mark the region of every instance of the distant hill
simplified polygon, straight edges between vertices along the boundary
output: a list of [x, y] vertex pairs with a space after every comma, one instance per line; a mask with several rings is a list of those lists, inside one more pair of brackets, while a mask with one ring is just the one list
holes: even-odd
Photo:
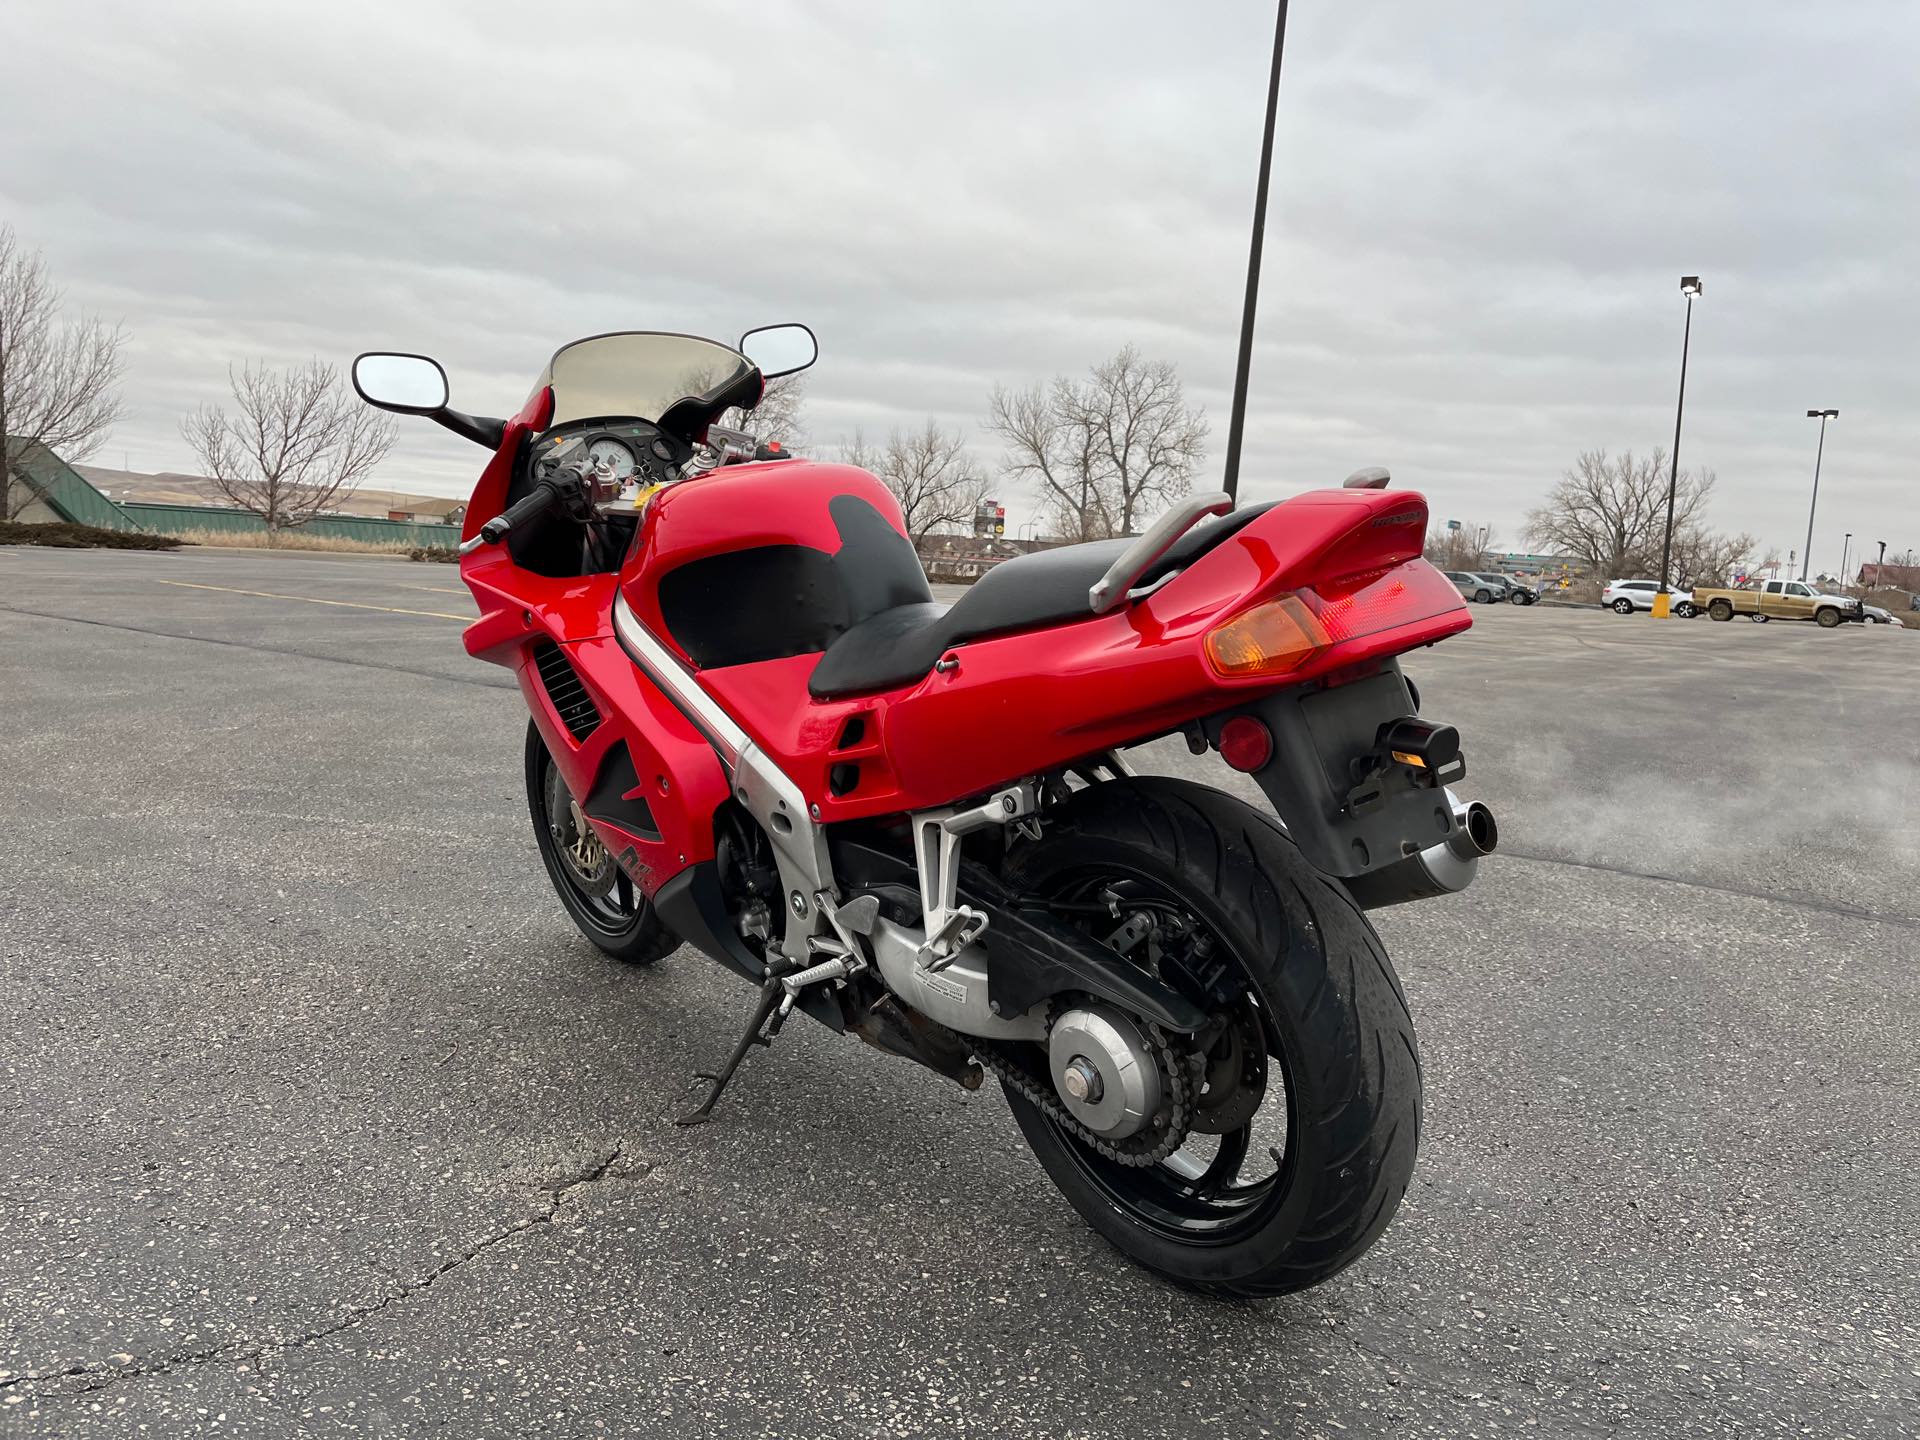
[[[147, 473], [83, 464], [72, 468], [114, 500], [141, 503], [192, 505], [230, 505], [207, 477], [173, 472]], [[341, 500], [338, 509], [345, 514], [384, 517], [392, 510], [420, 510], [433, 506], [443, 511], [451, 502], [445, 497], [364, 487]]]

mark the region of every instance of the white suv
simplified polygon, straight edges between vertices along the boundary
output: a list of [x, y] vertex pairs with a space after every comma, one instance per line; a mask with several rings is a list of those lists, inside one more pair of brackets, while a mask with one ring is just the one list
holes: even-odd
[[[1601, 603], [1620, 615], [1628, 615], [1637, 609], [1650, 611], [1660, 587], [1658, 582], [1647, 580], [1615, 580], [1606, 585]], [[1673, 614], [1682, 618], [1691, 618], [1696, 612], [1690, 591], [1673, 587], [1670, 591], [1670, 607]]]

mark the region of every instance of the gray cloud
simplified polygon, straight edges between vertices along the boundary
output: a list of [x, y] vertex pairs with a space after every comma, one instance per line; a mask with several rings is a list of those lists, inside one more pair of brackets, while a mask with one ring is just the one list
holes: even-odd
[[[766, 319], [807, 318], [823, 337], [810, 403], [816, 440], [929, 415], [973, 425], [990, 387], [1081, 368], [1128, 340], [1177, 363], [1223, 439], [1271, 14], [1257, 6], [757, 4], [202, 4], [30, 4], [11, 12], [9, 82], [0, 92], [0, 214], [46, 252], [76, 302], [125, 319], [133, 336], [129, 416], [103, 460], [164, 469], [189, 463], [173, 421], [222, 389], [228, 361], [399, 346], [441, 355], [472, 409], [512, 409], [553, 347], [573, 335], [632, 325], [731, 334]], [[1645, 448], [1670, 441], [1684, 271], [1703, 273], [1682, 458], [1720, 473], [1715, 522], [1799, 548], [1815, 438], [1805, 408], [1835, 404], [1814, 559], [1836, 566], [1841, 532], [1920, 548], [1911, 463], [1920, 435], [1911, 397], [1920, 307], [1912, 260], [1920, 227], [1920, 14], [1908, 3], [1759, 7], [1730, 3], [1442, 7], [1394, 2], [1293, 7], [1245, 471], [1249, 494], [1280, 494], [1382, 462], [1447, 515], [1491, 521], [1512, 539], [1526, 508], [1581, 447]], [[429, 428], [409, 426], [380, 483], [461, 492], [477, 457]]]

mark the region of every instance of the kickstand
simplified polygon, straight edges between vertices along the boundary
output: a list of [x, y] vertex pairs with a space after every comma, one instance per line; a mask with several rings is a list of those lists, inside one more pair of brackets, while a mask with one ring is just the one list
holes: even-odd
[[768, 1046], [780, 1027], [780, 1017], [776, 1017], [765, 1035], [760, 1032], [780, 1003], [783, 993], [780, 976], [770, 973], [763, 984], [761, 994], [745, 1030], [727, 1062], [718, 1073], [696, 1072], [696, 1078], [711, 1081], [711, 1087], [704, 1100], [697, 1108], [677, 1118], [676, 1124], [684, 1128], [699, 1125], [711, 1119], [713, 1108], [751, 1047], [757, 1045]]

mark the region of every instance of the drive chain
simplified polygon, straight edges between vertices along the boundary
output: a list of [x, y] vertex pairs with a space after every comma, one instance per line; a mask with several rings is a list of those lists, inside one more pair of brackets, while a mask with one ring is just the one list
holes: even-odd
[[1049, 1079], [1034, 1077], [1006, 1048], [976, 1036], [956, 1035], [958, 1042], [969, 1046], [984, 1065], [1057, 1124], [1100, 1155], [1125, 1167], [1153, 1166], [1176, 1152], [1189, 1136], [1204, 1078], [1205, 1055], [1179, 1056], [1163, 1028], [1149, 1023], [1145, 1027], [1154, 1045], [1161, 1074], [1168, 1079], [1170, 1092], [1157, 1113], [1166, 1115], [1166, 1123], [1118, 1141], [1105, 1139], [1083, 1125], [1068, 1111]]

